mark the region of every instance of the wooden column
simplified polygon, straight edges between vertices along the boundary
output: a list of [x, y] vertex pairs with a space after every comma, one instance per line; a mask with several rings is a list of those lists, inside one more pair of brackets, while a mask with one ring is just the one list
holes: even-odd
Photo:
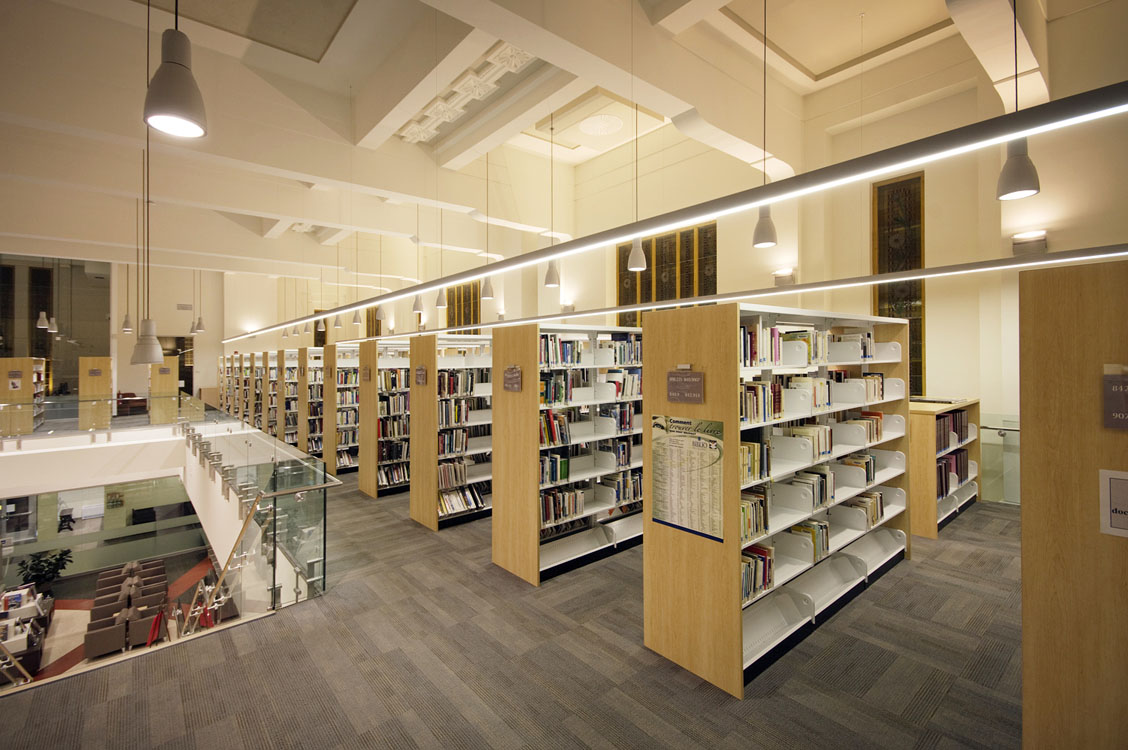
[[[438, 531], [437, 447], [438, 443], [438, 419], [436, 369], [437, 360], [436, 339], [434, 335], [412, 337], [410, 341], [410, 370], [408, 374], [410, 386], [410, 430], [411, 434], [410, 453], [410, 518], [433, 531]], [[421, 372], [424, 383], [419, 383]]]
[[264, 433], [271, 434], [268, 420], [270, 395], [270, 380], [269, 367], [270, 359], [269, 352], [264, 351], [258, 355], [261, 363], [260, 366], [263, 370], [260, 387], [260, 394], [259, 413], [262, 427], [260, 428]]
[[106, 429], [110, 427], [112, 409], [113, 391], [112, 381], [113, 361], [111, 357], [79, 357], [79, 430]]
[[148, 402], [150, 419], [150, 424], [171, 424], [176, 422], [178, 411], [178, 356], [169, 355], [164, 357], [163, 364], [150, 364], [150, 385]]
[[[739, 421], [737, 351], [738, 305], [725, 305], [643, 313], [643, 414], [644, 642], [647, 647], [739, 698], [743, 698], [743, 646], [741, 592], [740, 484], [738, 459], [741, 436]], [[652, 416], [657, 415], [723, 421], [723, 542], [653, 522]], [[667, 400], [666, 374], [685, 364], [706, 375], [704, 404], [671, 403]]]
[[1021, 507], [1022, 567], [1023, 745], [1027, 748], [1123, 748], [1128, 734], [1128, 539], [1099, 532], [1099, 470], [1128, 471], [1128, 430], [1103, 427], [1103, 365], [1128, 363], [1128, 261], [1053, 269], [1024, 271], [1019, 274], [1020, 313]]
[[[539, 329], [537, 325], [494, 328], [492, 359], [495, 386], [492, 391], [493, 429], [492, 482], [492, 562], [535, 586], [540, 584], [540, 565], [539, 536], [541, 521], [539, 502], [539, 358], [538, 353]], [[501, 386], [506, 368], [513, 366], [520, 367], [523, 386], [519, 392], [507, 391]], [[416, 401], [413, 393], [412, 402], [414, 427]], [[412, 481], [416, 481], [413, 466]]]
[[374, 341], [364, 341], [359, 346], [359, 396], [360, 402], [358, 439], [359, 443], [358, 456], [358, 486], [361, 492], [373, 498], [378, 497], [378, 428], [379, 392], [378, 343]]
[[298, 381], [297, 385], [298, 399], [298, 438], [297, 447], [305, 453], [309, 453], [309, 382], [308, 369], [309, 355], [307, 347], [299, 347], [297, 358], [297, 373]]
[[333, 476], [337, 475], [337, 457], [336, 453], [337, 441], [337, 348], [335, 344], [328, 344], [323, 349], [323, 388], [322, 457], [325, 463], [327, 472]]

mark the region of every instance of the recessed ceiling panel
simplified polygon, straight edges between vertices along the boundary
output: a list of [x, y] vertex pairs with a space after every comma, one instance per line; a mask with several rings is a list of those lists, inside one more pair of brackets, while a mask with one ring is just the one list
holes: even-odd
[[[181, 0], [179, 11], [183, 17], [316, 62], [320, 60], [332, 42], [357, 0]], [[173, 13], [175, 0], [153, 0], [152, 6]], [[134, 0], [144, 5], [143, 0]]]

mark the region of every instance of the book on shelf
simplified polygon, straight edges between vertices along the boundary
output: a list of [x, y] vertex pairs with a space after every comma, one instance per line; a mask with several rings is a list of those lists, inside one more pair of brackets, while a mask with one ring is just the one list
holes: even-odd
[[612, 493], [612, 500], [616, 506], [629, 503], [636, 503], [642, 500], [642, 476], [640, 470], [636, 470], [599, 477], [598, 484]]
[[864, 469], [866, 484], [874, 483], [876, 476], [876, 459], [872, 454], [860, 453], [855, 453], [843, 457], [839, 462], [844, 465]]
[[859, 345], [862, 359], [872, 359], [874, 352], [874, 342], [872, 332], [866, 331], [849, 332], [832, 335], [831, 340], [836, 343], [856, 343]]
[[569, 468], [570, 464], [569, 456], [552, 453], [542, 454], [540, 459], [541, 477], [540, 482], [542, 485], [547, 484], [553, 484], [561, 482], [566, 482], [570, 476]]
[[564, 445], [570, 443], [569, 430], [569, 421], [563, 413], [557, 413], [550, 409], [540, 413], [540, 442], [541, 446]]
[[539, 361], [542, 367], [565, 366], [575, 366], [582, 364], [582, 355], [587, 346], [586, 340], [576, 340], [563, 338], [560, 334], [540, 334], [540, 346]]
[[796, 473], [789, 483], [793, 486], [806, 487], [810, 492], [812, 500], [812, 511], [826, 506], [833, 502], [835, 485], [833, 472], [825, 465], [810, 468]]
[[829, 550], [829, 524], [825, 521], [818, 519], [809, 519], [791, 527], [791, 533], [810, 538], [813, 544], [813, 556], [812, 563], [817, 563], [827, 555]]
[[747, 542], [768, 532], [771, 503], [771, 485], [766, 485], [741, 492], [740, 516], [742, 541]]
[[739, 416], [742, 421], [754, 423], [770, 422], [781, 418], [783, 413], [782, 390], [782, 384], [776, 380], [742, 380], [739, 404], [740, 408]]
[[774, 547], [757, 543], [742, 550], [742, 599], [744, 604], [749, 602], [764, 591], [774, 586]]
[[586, 492], [585, 488], [551, 488], [541, 491], [542, 519], [542, 524], [550, 524], [568, 519], [584, 512], [584, 504]]
[[770, 475], [770, 442], [742, 442], [739, 447], [739, 462], [741, 485], [767, 479]]
[[812, 460], [816, 460], [831, 454], [833, 448], [832, 429], [829, 425], [813, 424], [795, 425], [782, 428], [781, 433], [788, 436], [805, 438], [810, 441], [812, 449]]
[[781, 340], [785, 342], [797, 341], [806, 344], [807, 364], [819, 364], [827, 362], [828, 344], [828, 333], [825, 331], [808, 329], [793, 331], [787, 331], [781, 334]]
[[481, 485], [472, 485], [441, 491], [438, 499], [440, 517], [488, 508], [489, 488], [488, 482]]
[[810, 401], [814, 410], [824, 410], [830, 407], [831, 401], [830, 381], [826, 378], [803, 376], [783, 376], [783, 388], [803, 391], [810, 394]]
[[782, 334], [778, 327], [763, 324], [762, 317], [756, 316], [739, 327], [739, 345], [738, 350], [741, 367], [757, 367], [774, 365], [780, 363], [782, 348]]
[[604, 374], [605, 382], [615, 385], [615, 397], [621, 399], [641, 397], [642, 393], [642, 383], [641, 370], [610, 369]]
[[874, 490], [863, 492], [847, 501], [843, 505], [860, 509], [866, 512], [867, 531], [880, 523], [884, 515], [883, 492]]

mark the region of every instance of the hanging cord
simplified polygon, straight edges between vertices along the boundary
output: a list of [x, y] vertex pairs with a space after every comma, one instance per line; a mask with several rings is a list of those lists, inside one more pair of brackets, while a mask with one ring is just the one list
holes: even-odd
[[1012, 0], [1013, 30], [1014, 78], [1014, 85], [1015, 97], [1014, 110], [1016, 114], [1019, 110], [1019, 93], [1018, 70], [1017, 37], [1017, 4], [1018, 0]]
[[763, 5], [763, 66], [762, 89], [763, 96], [762, 117], [762, 143], [763, 157], [762, 184], [766, 186], [768, 152], [766, 146], [767, 87], [768, 48], [767, 23], [767, 10], [768, 0], [764, 0]]
[[634, 187], [635, 219], [637, 223], [639, 214], [638, 177], [638, 105], [635, 95], [634, 54], [633, 2], [628, 3], [630, 47], [631, 77], [631, 97], [634, 108]]
[[555, 242], [554, 209], [554, 158], [555, 154], [554, 149], [554, 113], [550, 113], [550, 246], [554, 246]]

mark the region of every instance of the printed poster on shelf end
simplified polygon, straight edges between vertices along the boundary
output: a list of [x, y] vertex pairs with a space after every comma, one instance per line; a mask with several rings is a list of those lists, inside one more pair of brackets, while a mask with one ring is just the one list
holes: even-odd
[[652, 446], [650, 460], [653, 487], [652, 520], [717, 541], [723, 541], [723, 467], [724, 447], [723, 422], [719, 421], [652, 415]]

